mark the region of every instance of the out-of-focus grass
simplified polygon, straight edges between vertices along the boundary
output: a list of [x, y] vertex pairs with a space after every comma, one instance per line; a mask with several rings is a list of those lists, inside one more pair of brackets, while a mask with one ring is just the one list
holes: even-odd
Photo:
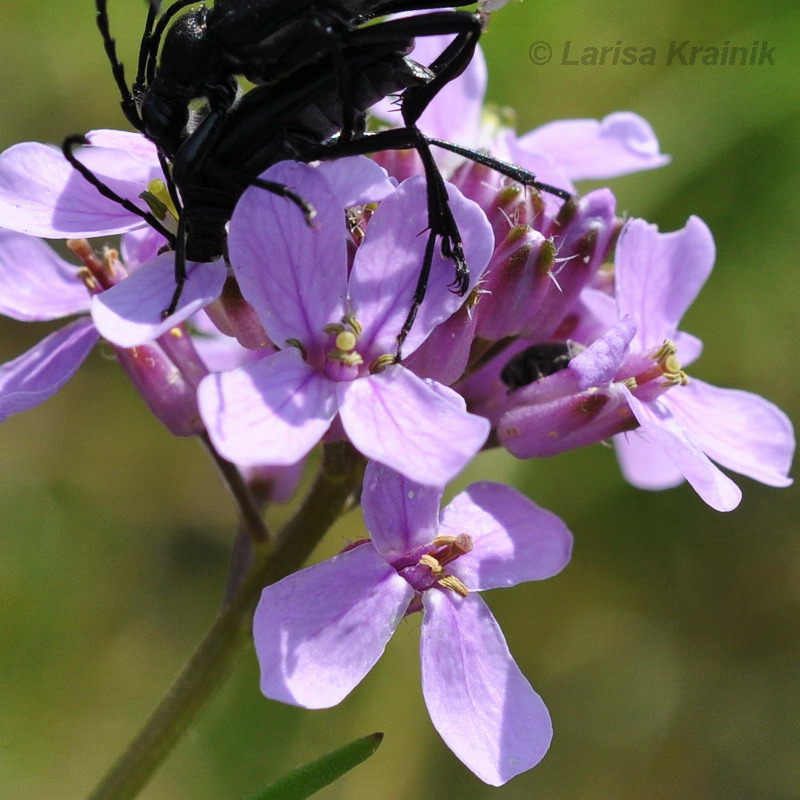
[[[520, 665], [551, 708], [557, 734], [542, 765], [498, 791], [482, 786], [449, 753], [428, 724], [418, 685], [417, 619], [404, 623], [380, 665], [339, 708], [309, 713], [262, 700], [251, 652], [145, 793], [147, 800], [243, 798], [277, 775], [367, 731], [384, 730], [388, 736], [376, 757], [323, 794], [328, 798], [540, 797], [570, 800], [797, 799], [800, 554], [796, 489], [772, 490], [743, 479], [743, 507], [727, 516], [708, 510], [687, 487], [652, 495], [625, 486], [610, 452], [598, 447], [547, 461], [521, 464], [498, 452], [482, 456], [458, 484], [488, 476], [511, 481], [567, 520], [577, 536], [573, 563], [556, 579], [489, 595]], [[0, 523], [3, 545], [0, 573], [0, 797], [75, 799], [85, 795], [151, 710], [216, 613], [234, 524], [232, 511], [199, 447], [164, 435], [101, 350], [55, 399], [0, 426]], [[800, 15], [790, 2], [634, 5], [620, 2], [525, 3], [498, 13], [484, 41], [491, 70], [490, 98], [517, 108], [519, 131], [562, 117], [597, 117], [626, 108], [648, 117], [674, 161], [668, 168], [613, 181], [621, 209], [673, 230], [698, 213], [713, 229], [719, 250], [715, 274], [683, 326], [706, 340], [705, 354], [691, 372], [711, 382], [761, 392], [798, 418], [796, 339], [800, 109]], [[0, 2], [1, 147], [26, 139], [50, 141], [94, 127], [123, 127], [115, 90], [93, 22], [92, 2]], [[775, 48], [775, 66], [667, 66], [664, 62], [671, 39], [705, 46], [768, 40]], [[556, 62], [566, 40], [575, 48], [622, 44], [657, 49], [656, 66], [563, 66]], [[115, 0], [110, 10], [123, 57], [132, 64], [145, 11], [136, 0]], [[40, 339], [41, 329], [3, 321], [0, 360], [10, 359]], [[319, 550], [321, 558], [358, 533], [356, 515], [342, 522]], [[537, 40], [550, 42], [556, 59], [544, 67], [531, 64], [527, 49]]]

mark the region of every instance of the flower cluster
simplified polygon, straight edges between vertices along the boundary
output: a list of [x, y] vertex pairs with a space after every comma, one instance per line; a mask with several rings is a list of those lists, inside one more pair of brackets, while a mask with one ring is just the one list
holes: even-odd
[[[96, 192], [53, 148], [27, 142], [0, 154], [0, 311], [29, 322], [81, 315], [0, 370], [0, 419], [46, 400], [68, 380], [100, 338], [105, 338], [158, 418], [176, 435], [207, 434], [222, 457], [244, 467], [294, 468], [321, 441], [347, 440], [368, 460], [361, 503], [371, 539], [265, 589], [254, 622], [265, 695], [314, 709], [338, 703], [366, 675], [404, 615], [423, 610], [421, 657], [425, 698], [435, 727], [458, 757], [485, 782], [499, 785], [540, 761], [552, 735], [547, 709], [517, 667], [489, 610], [473, 592], [556, 575], [570, 559], [571, 535], [559, 520], [506, 486], [475, 483], [438, 514], [444, 486], [485, 446], [502, 446], [518, 458], [546, 457], [614, 437], [625, 478], [642, 488], [665, 488], [686, 479], [710, 507], [727, 512], [738, 505], [741, 491], [714, 463], [772, 486], [786, 486], [794, 445], [792, 427], [782, 411], [756, 395], [707, 385], [685, 371], [700, 356], [701, 342], [677, 327], [714, 266], [714, 243], [706, 224], [693, 216], [681, 231], [663, 234], [642, 219], [620, 220], [612, 191], [603, 189], [565, 201], [513, 184], [484, 165], [443, 158], [449, 206], [461, 233], [471, 279], [464, 297], [452, 292], [452, 260], [435, 251], [425, 299], [404, 344], [402, 364], [393, 357], [426, 251], [427, 186], [416, 154], [395, 152], [310, 165], [283, 161], [264, 172], [263, 179], [287, 186], [316, 209], [312, 226], [287, 199], [251, 186], [237, 204], [228, 228], [228, 263], [193, 264], [174, 314], [163, 317], [174, 291], [173, 258], [160, 234], [143, 227], [142, 218]], [[632, 113], [553, 123], [523, 136], [481, 125], [484, 70], [478, 57], [460, 80], [448, 86], [420, 121], [427, 134], [450, 139], [452, 118], [459, 118], [461, 139], [530, 170], [547, 183], [574, 193], [576, 180], [606, 178], [666, 164], [650, 126]], [[163, 176], [154, 147], [138, 135], [96, 130], [79, 158], [117, 194], [147, 210]], [[37, 238], [70, 238], [80, 266], [65, 262]], [[122, 233], [122, 256], [108, 249], [98, 256], [84, 239]]]

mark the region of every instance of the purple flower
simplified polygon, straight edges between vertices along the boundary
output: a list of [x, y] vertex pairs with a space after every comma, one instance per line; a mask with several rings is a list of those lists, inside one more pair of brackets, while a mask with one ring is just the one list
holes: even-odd
[[[72, 377], [99, 340], [98, 332], [87, 314], [92, 296], [122, 279], [126, 273], [115, 251], [107, 251], [103, 258], [98, 257], [85, 240], [73, 240], [69, 246], [84, 262], [84, 267], [80, 268], [63, 260], [38, 238], [0, 228], [0, 313], [22, 321], [45, 321], [80, 315], [12, 361], [0, 366], [0, 421], [10, 415], [31, 409], [53, 395]], [[114, 348], [117, 358], [157, 418], [176, 436], [194, 435], [202, 430], [195, 395], [196, 385], [207, 371], [195, 354], [191, 341], [183, 329], [176, 329], [158, 341], [134, 349]], [[138, 250], [139, 242], [129, 242], [128, 250]]]
[[[386, 197], [366, 225], [366, 235], [348, 267], [349, 234], [343, 212], [353, 187], [343, 179], [340, 160], [333, 171], [287, 162], [272, 167], [265, 176], [291, 187], [314, 205], [318, 215], [310, 229], [289, 203], [255, 187], [247, 191], [234, 212], [229, 235], [231, 261], [244, 298], [254, 307], [270, 340], [286, 348], [244, 368], [208, 377], [199, 388], [200, 411], [217, 449], [235, 463], [292, 464], [308, 453], [339, 417], [331, 436], [344, 433], [362, 453], [430, 486], [447, 482], [480, 449], [488, 434], [487, 420], [466, 413], [462, 399], [443, 386], [420, 378], [404, 366], [391, 363], [419, 274], [427, 237], [418, 235], [427, 227], [425, 180], [414, 177]], [[452, 315], [464, 301], [447, 288], [452, 280], [452, 262], [436, 252], [427, 295], [404, 346], [409, 357], [437, 325]], [[451, 188], [450, 203], [464, 237], [464, 249], [475, 282], [489, 260], [493, 238], [483, 212]], [[355, 166], [371, 161], [355, 158]]]
[[[206, 265], [188, 264], [188, 277], [177, 311], [166, 319], [163, 314], [174, 292], [174, 256], [170, 254], [156, 255], [165, 243], [164, 237], [149, 228], [143, 218], [104, 196], [69, 164], [60, 150], [45, 144], [26, 142], [14, 146], [0, 154], [0, 226], [35, 236], [54, 239], [108, 236], [113, 234], [128, 233], [123, 242], [124, 261], [134, 278], [116, 282], [92, 300], [91, 309], [95, 325], [102, 336], [120, 347], [129, 348], [153, 341], [218, 297], [224, 281], [226, 269], [222, 260]], [[86, 134], [91, 146], [79, 148], [76, 154], [101, 180], [123, 198], [145, 211], [150, 210], [140, 195], [164, 179], [154, 145], [139, 134], [110, 130], [98, 130]]]
[[483, 781], [498, 786], [541, 761], [553, 736], [548, 710], [513, 661], [503, 635], [487, 606], [475, 592], [550, 577], [558, 573], [569, 561], [572, 536], [561, 521], [510, 487], [493, 483], [474, 483], [439, 513], [442, 490], [413, 483], [372, 462], [367, 469], [362, 500], [366, 525], [372, 537], [329, 560], [300, 571], [264, 589], [254, 618], [254, 638], [261, 669], [261, 690], [267, 697], [309, 708], [331, 707], [347, 696], [377, 661], [405, 614], [423, 609], [420, 649], [424, 697], [434, 726], [454, 753]]
[[739, 488], [710, 461], [769, 485], [781, 487], [791, 484], [788, 474], [794, 450], [793, 426], [780, 409], [754, 393], [714, 387], [686, 374], [684, 369], [699, 356], [703, 345], [696, 338], [677, 330], [681, 319], [710, 274], [716, 254], [711, 233], [701, 220], [693, 216], [682, 230], [664, 235], [643, 220], [630, 220], [621, 233], [615, 257], [616, 297], [599, 290], [584, 291], [583, 303], [605, 332], [570, 362], [567, 369], [508, 396], [510, 409], [498, 419], [498, 438], [513, 454], [523, 457], [550, 455], [625, 431], [625, 436], [615, 438], [625, 478], [641, 488], [659, 489], [675, 485], [685, 478], [715, 510], [733, 510], [742, 498]]
[[788, 474], [794, 451], [794, 437], [791, 423], [781, 410], [760, 396], [744, 391], [714, 387], [692, 376], [682, 382], [682, 368], [690, 365], [701, 354], [701, 342], [677, 330], [681, 319], [709, 276], [716, 256], [712, 235], [701, 219], [692, 216], [682, 231], [660, 235], [656, 226], [632, 219], [621, 234], [616, 261], [616, 297], [619, 317], [630, 316], [638, 327], [631, 344], [631, 352], [651, 354], [648, 365], [652, 370], [652, 353], [662, 353], [661, 362], [665, 375], [658, 389], [639, 378], [634, 355], [623, 368], [637, 378], [638, 387], [627, 389], [630, 406], [641, 428], [616, 440], [623, 471], [629, 481], [644, 488], [663, 488], [677, 484], [684, 476], [707, 503], [720, 510], [730, 510], [738, 505], [742, 492], [709, 461], [709, 457], [729, 469], [771, 486], [784, 487], [791, 484]]

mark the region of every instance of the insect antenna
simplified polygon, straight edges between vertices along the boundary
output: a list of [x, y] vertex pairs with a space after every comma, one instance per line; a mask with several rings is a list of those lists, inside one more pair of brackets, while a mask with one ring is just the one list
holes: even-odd
[[107, 8], [107, 0], [96, 0], [96, 22], [102, 37], [105, 51], [112, 69], [112, 73], [121, 97], [121, 107], [125, 116], [134, 128], [140, 131], [144, 128], [137, 109], [135, 99], [128, 86], [125, 76], [124, 67], [117, 56], [115, 39], [111, 36]]
[[139, 49], [137, 74], [136, 81], [134, 85], [134, 93], [144, 90], [145, 86], [146, 73], [151, 55], [151, 41], [156, 18], [159, 14], [161, 5], [160, 0], [150, 0], [148, 13]]

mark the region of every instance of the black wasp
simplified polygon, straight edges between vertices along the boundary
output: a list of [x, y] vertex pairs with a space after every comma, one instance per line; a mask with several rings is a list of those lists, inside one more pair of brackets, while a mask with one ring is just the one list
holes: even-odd
[[[521, 182], [568, 197], [565, 192], [537, 183], [532, 174], [466, 149], [423, 136], [415, 124], [440, 88], [462, 73], [471, 59], [484, 21], [479, 13], [440, 11], [363, 26], [372, 19], [395, 12], [428, 10], [440, 4], [431, 0], [218, 0], [210, 9], [204, 6], [178, 14], [196, 1], [178, 0], [161, 14], [158, 3], [151, 3], [139, 51], [137, 76], [130, 90], [110, 32], [106, 0], [96, 0], [98, 24], [128, 121], [156, 145], [179, 218], [177, 235], [172, 236], [154, 216], [119, 198], [74, 157], [72, 147], [86, 140], [70, 136], [64, 143], [65, 155], [98, 190], [140, 215], [167, 238], [176, 251], [176, 289], [167, 312], [175, 310], [186, 275], [186, 261], [212, 261], [225, 254], [225, 227], [239, 198], [250, 184], [287, 197], [310, 219], [314, 210], [287, 188], [256, 177], [269, 166], [283, 159], [313, 161], [391, 149], [415, 148], [422, 158], [428, 187], [429, 242], [409, 314], [397, 339], [402, 345], [425, 293], [436, 236], [444, 256], [453, 259], [456, 269], [455, 290], [465, 292], [469, 273], [463, 254], [460, 235], [448, 204], [445, 185], [429, 149], [432, 143], [487, 164]], [[366, 109], [382, 98], [399, 92], [403, 128], [364, 135]], [[427, 69], [406, 58], [416, 35], [455, 34], [455, 39]], [[240, 97], [237, 76], [242, 75], [258, 85]], [[203, 104], [191, 117], [190, 106], [196, 100]]]

